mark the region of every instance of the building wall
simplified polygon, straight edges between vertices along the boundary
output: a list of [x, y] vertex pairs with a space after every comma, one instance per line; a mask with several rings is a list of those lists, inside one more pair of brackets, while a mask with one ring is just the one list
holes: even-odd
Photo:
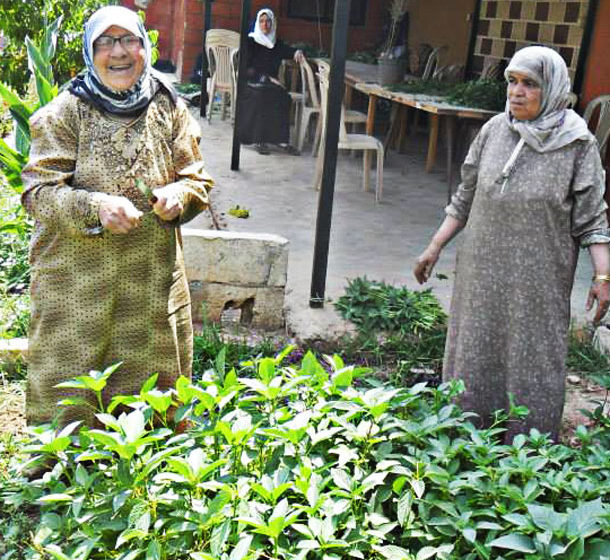
[[475, 0], [453, 0], [449, 2], [445, 0], [410, 0], [409, 5], [409, 47], [416, 50], [421, 43], [427, 43], [434, 47], [447, 46], [441, 51], [439, 63], [442, 66], [449, 64], [466, 64], [471, 25], [475, 4]]
[[[158, 45], [159, 53], [159, 58], [163, 60], [170, 60], [173, 46], [172, 42], [173, 38], [172, 29], [173, 18], [172, 7], [172, 2], [168, 2], [163, 0], [153, 0], [145, 11], [146, 17], [145, 22], [147, 27], [159, 30], [159, 41]], [[134, 5], [134, 0], [124, 0], [120, 3], [126, 7], [136, 11], [141, 10]]]
[[603, 94], [610, 94], [610, 0], [599, 0], [598, 4], [587, 62], [585, 68], [585, 72], [582, 91], [582, 96], [580, 106], [583, 107], [591, 100], [596, 97]]
[[[201, 0], [151, 0], [146, 12], [146, 26], [160, 30], [159, 46], [161, 59], [170, 60], [175, 64], [177, 75], [186, 82], [193, 72], [198, 56], [202, 49], [202, 38], [205, 10], [205, 3]], [[305, 42], [330, 52], [332, 35], [332, 23], [321, 23], [319, 27], [315, 21], [287, 18], [287, 0], [252, 0], [251, 19], [261, 7], [269, 7], [278, 15], [279, 21], [278, 35], [288, 43]], [[348, 48], [350, 52], [373, 49], [383, 40], [383, 29], [389, 20], [388, 11], [390, 0], [369, 0], [365, 25], [350, 27]], [[215, 0], [212, 4], [212, 27], [239, 30], [241, 19], [241, 0]], [[122, 0], [122, 4], [134, 10], [134, 0]]]
[[576, 69], [589, 4], [589, 0], [567, 2], [563, 0], [537, 1], [533, 0], [482, 0], [472, 67], [473, 72], [481, 72], [486, 64], [501, 60], [508, 61], [515, 51], [532, 44], [543, 44], [556, 49], [565, 60], [572, 78]]

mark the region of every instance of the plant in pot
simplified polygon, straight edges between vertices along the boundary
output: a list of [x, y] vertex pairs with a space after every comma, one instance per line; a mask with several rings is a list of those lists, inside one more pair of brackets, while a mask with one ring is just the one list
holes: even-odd
[[381, 85], [385, 85], [394, 83], [401, 82], [404, 76], [406, 69], [406, 56], [407, 50], [406, 45], [397, 45], [395, 44], [400, 34], [400, 26], [407, 12], [408, 0], [391, 0], [389, 8], [390, 18], [390, 25], [388, 35], [386, 41], [378, 59], [378, 80]]

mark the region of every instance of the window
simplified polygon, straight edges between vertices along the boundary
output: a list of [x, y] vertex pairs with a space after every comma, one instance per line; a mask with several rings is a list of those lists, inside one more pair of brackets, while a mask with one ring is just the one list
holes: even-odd
[[[335, 0], [288, 0], [288, 17], [309, 20], [319, 21], [328, 23], [333, 21]], [[362, 26], [365, 25], [367, 0], [351, 0], [350, 25]]]

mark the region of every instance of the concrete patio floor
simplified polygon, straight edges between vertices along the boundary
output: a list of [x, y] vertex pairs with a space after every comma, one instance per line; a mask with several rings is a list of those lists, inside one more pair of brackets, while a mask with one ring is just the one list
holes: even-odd
[[[225, 229], [246, 232], [264, 232], [283, 236], [290, 241], [287, 290], [285, 303], [287, 330], [303, 340], [329, 339], [346, 331], [349, 327], [336, 313], [332, 302], [342, 295], [348, 279], [361, 276], [419, 290], [412, 273], [413, 264], [443, 218], [447, 195], [442, 144], [434, 172], [426, 173], [424, 169], [426, 139], [423, 134], [409, 140], [406, 155], [391, 150], [387, 155], [384, 171], [383, 201], [376, 205], [373, 191], [364, 192], [362, 186], [362, 160], [340, 151], [338, 160], [326, 288], [326, 302], [323, 309], [310, 309], [309, 303], [318, 194], [312, 187], [316, 159], [307, 150], [299, 157], [276, 151], [266, 156], [258, 154], [252, 147], [242, 145], [240, 171], [231, 171], [232, 127], [229, 120], [223, 121], [214, 113], [211, 124], [201, 118], [202, 150], [207, 169], [217, 182], [211, 199]], [[448, 276], [444, 281], [433, 277], [428, 284], [445, 308], [449, 309], [454, 272], [455, 251], [459, 237], [444, 250], [434, 272]], [[591, 275], [591, 266], [587, 252], [581, 252], [572, 299], [573, 318], [580, 321], [591, 317], [584, 308]], [[233, 218], [226, 212], [236, 204], [251, 211], [248, 219]], [[189, 223], [188, 227], [211, 228], [210, 216], [206, 213]], [[372, 172], [371, 178], [373, 190], [375, 176]], [[198, 116], [198, 110], [193, 107], [193, 114]]]

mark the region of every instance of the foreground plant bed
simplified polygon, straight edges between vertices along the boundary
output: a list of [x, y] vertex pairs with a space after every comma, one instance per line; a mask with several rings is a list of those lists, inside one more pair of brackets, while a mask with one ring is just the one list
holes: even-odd
[[[451, 400], [460, 387], [455, 384], [431, 389], [422, 384], [404, 390], [381, 384], [366, 370], [344, 365], [338, 357], [328, 358], [330, 372], [309, 353], [294, 367], [282, 366], [290, 347], [275, 358], [263, 358], [226, 372], [219, 359], [217, 371], [207, 371], [197, 385], [180, 378], [174, 390], [164, 393], [154, 389], [154, 375], [138, 395], [121, 397], [97, 416], [103, 428], [89, 429], [73, 424], [60, 431], [37, 428], [26, 450], [28, 456], [57, 460], [52, 470], [29, 482], [17, 470], [17, 462], [1, 485], [0, 559], [152, 559], [235, 560], [260, 558], [313, 559], [369, 558], [406, 559], [577, 558], [600, 559], [610, 556], [610, 451], [599, 442], [609, 434], [578, 429], [579, 449], [553, 444], [537, 432], [517, 437], [511, 446], [498, 443], [506, 415], [498, 413], [498, 423], [490, 430], [477, 430]], [[113, 369], [79, 378], [70, 384], [101, 391]], [[176, 433], [172, 423], [187, 419], [192, 424], [187, 433]], [[130, 412], [113, 417], [114, 404], [128, 404]]]

